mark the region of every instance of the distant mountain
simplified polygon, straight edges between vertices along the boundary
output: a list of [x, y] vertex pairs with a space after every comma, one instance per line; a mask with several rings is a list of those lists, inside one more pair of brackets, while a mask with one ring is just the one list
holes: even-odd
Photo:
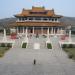
[[59, 20], [67, 24], [68, 25], [70, 25], [75, 26], [75, 17], [64, 17]]
[[9, 25], [11, 23], [16, 22], [17, 19], [15, 18], [3, 18], [5, 19], [0, 19], [0, 28], [3, 27], [1, 28], [6, 27], [8, 26], [6, 25]]
[[[9, 24], [14, 22], [18, 19], [14, 18], [7, 18], [3, 19], [0, 19], [0, 28], [7, 27], [8, 24], [9, 26]], [[75, 26], [75, 17], [64, 17], [60, 19], [60, 21], [66, 23], [68, 25], [70, 25]]]

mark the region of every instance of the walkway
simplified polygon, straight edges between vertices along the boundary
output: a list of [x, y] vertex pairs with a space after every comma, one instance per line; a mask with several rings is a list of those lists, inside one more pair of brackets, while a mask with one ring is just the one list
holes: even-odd
[[[51, 36], [52, 45], [53, 43], [53, 48], [52, 50], [44, 49], [37, 50], [31, 49], [23, 49], [19, 47], [15, 47], [8, 51], [4, 57], [2, 58], [0, 58], [0, 75], [75, 75], [75, 62], [72, 60], [67, 58], [67, 56], [65, 52], [63, 52], [59, 46], [58, 42], [58, 38], [52, 37]], [[33, 65], [33, 60], [36, 59], [36, 65]], [[22, 41], [16, 40], [20, 42]], [[42, 40], [41, 38], [40, 40]], [[34, 39], [35, 41], [35, 38]]]

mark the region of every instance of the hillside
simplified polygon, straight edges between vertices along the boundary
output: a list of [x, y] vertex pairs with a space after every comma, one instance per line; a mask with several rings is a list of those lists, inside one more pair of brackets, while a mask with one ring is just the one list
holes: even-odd
[[71, 25], [75, 26], [75, 17], [64, 17], [61, 19], [59, 20], [67, 24], [71, 24]]
[[4, 19], [0, 19], [0, 28], [7, 27], [8, 24], [9, 26], [9, 23], [12, 23], [16, 21], [16, 18], [6, 18]]

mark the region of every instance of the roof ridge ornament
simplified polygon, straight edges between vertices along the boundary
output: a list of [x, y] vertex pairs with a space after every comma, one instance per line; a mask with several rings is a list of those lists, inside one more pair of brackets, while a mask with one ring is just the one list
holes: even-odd
[[40, 9], [45, 10], [45, 7], [43, 6], [32, 6], [32, 10], [33, 10], [37, 9], [42, 10]]
[[22, 11], [25, 11], [25, 8], [23, 8]]

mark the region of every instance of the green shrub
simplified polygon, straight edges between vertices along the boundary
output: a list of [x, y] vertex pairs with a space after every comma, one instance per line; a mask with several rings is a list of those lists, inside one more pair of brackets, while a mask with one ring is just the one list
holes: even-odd
[[1, 43], [1, 47], [5, 47], [5, 43]]
[[70, 59], [74, 59], [75, 61], [75, 48], [66, 48], [62, 49], [66, 52], [67, 52], [68, 56]]
[[66, 43], [66, 48], [71, 48], [72, 46], [73, 45], [67, 44]]
[[0, 57], [3, 57], [4, 55], [5, 54], [0, 54]]
[[66, 52], [68, 52], [67, 48], [62, 49]]
[[27, 44], [28, 43], [23, 43], [22, 46], [22, 48], [26, 48]]
[[75, 59], [75, 54], [73, 57], [74, 61]]
[[69, 58], [73, 58], [73, 54], [69, 53], [68, 56]]
[[63, 43], [62, 48], [66, 48], [67, 46], [68, 45], [64, 44]]
[[4, 48], [6, 47], [0, 47], [0, 57], [3, 57], [5, 52], [8, 50]]
[[73, 44], [69, 44], [68, 48], [73, 48]]
[[75, 48], [75, 44], [73, 44], [73, 48]]
[[11, 43], [7, 43], [7, 47], [11, 48], [12, 46], [12, 44]]
[[0, 42], [0, 46], [1, 48], [1, 44]]
[[48, 49], [52, 49], [52, 47], [51, 43], [47, 43], [47, 47]]
[[10, 48], [11, 47], [5, 47], [5, 51], [8, 51]]
[[1, 42], [0, 47], [7, 47], [11, 48], [12, 46], [12, 44], [10, 43], [2, 43]]
[[75, 45], [73, 44], [64, 44], [63, 43], [62, 48], [75, 48]]
[[3, 57], [5, 53], [9, 50], [9, 47], [0, 47], [0, 57]]

